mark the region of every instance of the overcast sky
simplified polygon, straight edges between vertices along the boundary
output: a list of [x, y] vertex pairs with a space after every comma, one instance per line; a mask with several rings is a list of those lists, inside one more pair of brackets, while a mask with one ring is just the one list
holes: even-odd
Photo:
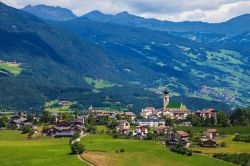
[[59, 6], [71, 9], [75, 14], [79, 16], [94, 10], [99, 10], [105, 13], [109, 13], [114, 14], [123, 11], [127, 11], [133, 14], [149, 18], [155, 18], [163, 20], [180, 21], [190, 20], [191, 21], [221, 22], [225, 21], [233, 17], [248, 13], [250, 13], [250, 0], [0, 0], [1, 1], [6, 4], [17, 8], [21, 8], [29, 4], [34, 5], [40, 4], [44, 4], [54, 6]]

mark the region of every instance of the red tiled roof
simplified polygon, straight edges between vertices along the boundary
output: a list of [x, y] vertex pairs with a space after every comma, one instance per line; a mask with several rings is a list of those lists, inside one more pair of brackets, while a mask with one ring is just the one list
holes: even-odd
[[215, 111], [216, 111], [216, 110], [212, 108], [207, 108], [209, 109], [204, 109], [200, 112], [203, 113], [211, 113]]
[[152, 111], [156, 109], [153, 107], [148, 107], [146, 108], [145, 109], [145, 110], [150, 111]]
[[189, 135], [189, 134], [183, 131], [177, 131], [175, 132], [184, 137], [188, 137]]
[[215, 133], [219, 131], [216, 129], [207, 129], [207, 131], [211, 133]]

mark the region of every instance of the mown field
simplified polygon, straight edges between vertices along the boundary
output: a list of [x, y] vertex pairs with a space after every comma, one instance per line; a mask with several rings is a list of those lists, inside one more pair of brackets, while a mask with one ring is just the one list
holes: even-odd
[[70, 147], [68, 143], [68, 139], [55, 139], [43, 137], [44, 138], [31, 139], [27, 139], [27, 135], [23, 135], [16, 131], [0, 131], [0, 165], [3, 166], [70, 166], [88, 166], [84, 162], [80, 161], [75, 155], [69, 155]]
[[[176, 154], [163, 147], [159, 142], [146, 141], [136, 140], [114, 139], [110, 136], [106, 135], [91, 135], [84, 137], [81, 141], [86, 147], [87, 150], [93, 150], [83, 154], [81, 157], [97, 165], [108, 166], [113, 166], [111, 165], [120, 166], [136, 166], [134, 165], [141, 166], [165, 166], [163, 165], [172, 166], [198, 166], [202, 165], [206, 162], [206, 166], [221, 166], [234, 165], [229, 163], [216, 159], [203, 155], [198, 155], [196, 154], [190, 157], [182, 155]], [[124, 153], [116, 153], [116, 150], [120, 150], [122, 148], [126, 149]]]
[[[222, 134], [231, 135], [237, 133], [243, 134], [245, 133], [250, 134], [250, 126], [233, 126], [231, 127], [214, 127], [220, 132], [221, 136]], [[189, 131], [193, 133], [193, 134], [205, 132], [204, 131], [209, 128], [215, 128], [213, 127], [196, 127], [192, 126], [194, 127], [177, 127], [176, 130], [182, 130], [187, 132]]]
[[226, 144], [226, 147], [210, 148], [199, 147], [195, 148], [190, 148], [195, 151], [200, 151], [205, 154], [223, 153], [250, 153], [250, 143], [242, 142], [238, 141], [234, 141], [232, 140], [234, 136], [232, 135], [228, 135], [224, 137], [223, 136], [223, 140]]
[[0, 64], [0, 71], [3, 70], [7, 71], [15, 75], [19, 75], [20, 74], [22, 70], [19, 66], [6, 64]]

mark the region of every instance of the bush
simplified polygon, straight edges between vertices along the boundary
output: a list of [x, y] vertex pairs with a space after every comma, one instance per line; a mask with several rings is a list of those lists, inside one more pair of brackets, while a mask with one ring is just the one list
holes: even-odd
[[120, 135], [116, 134], [112, 137], [115, 138], [119, 138], [119, 136]]
[[26, 134], [32, 131], [32, 130], [30, 126], [24, 126], [22, 129], [22, 134]]
[[74, 142], [76, 143], [72, 144], [71, 149], [71, 153], [74, 154], [82, 154], [85, 150], [85, 146], [79, 143], [80, 142]]
[[125, 151], [124, 147], [123, 149], [122, 147], [120, 150], [121, 153], [124, 153]]
[[220, 145], [220, 147], [226, 147], [226, 143], [225, 142], [221, 142]]

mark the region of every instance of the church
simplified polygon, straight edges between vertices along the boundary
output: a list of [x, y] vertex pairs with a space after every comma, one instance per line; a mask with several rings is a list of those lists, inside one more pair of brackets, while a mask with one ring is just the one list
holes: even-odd
[[187, 115], [191, 113], [190, 112], [185, 105], [180, 102], [171, 102], [170, 99], [169, 95], [169, 91], [165, 90], [163, 93], [163, 108], [157, 109], [156, 109], [153, 107], [148, 107], [144, 109], [141, 110], [143, 111], [139, 114], [143, 117], [147, 119], [153, 118], [157, 118], [165, 116], [170, 118], [173, 119], [186, 119]]

